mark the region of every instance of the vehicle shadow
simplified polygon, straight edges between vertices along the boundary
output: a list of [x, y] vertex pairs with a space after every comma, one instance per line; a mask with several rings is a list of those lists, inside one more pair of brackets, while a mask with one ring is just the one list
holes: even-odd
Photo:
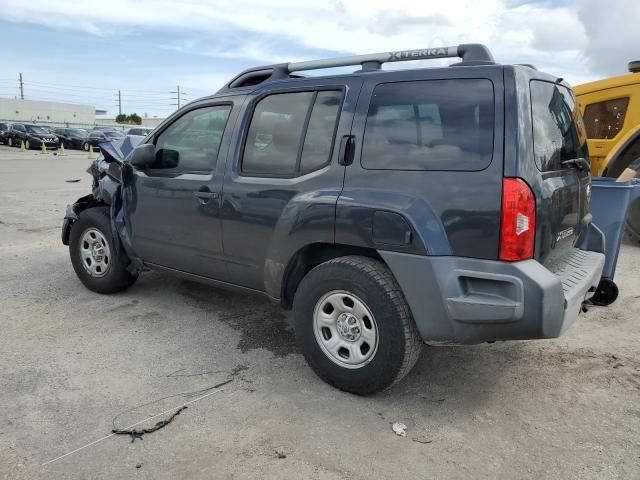
[[[453, 409], [459, 414], [475, 415], [485, 403], [492, 401], [504, 387], [504, 382], [514, 375], [513, 370], [521, 371], [524, 367], [532, 376], [529, 380], [533, 385], [542, 374], [536, 375], [535, 368], [530, 368], [534, 350], [527, 347], [525, 341], [465, 346], [424, 346], [421, 357], [407, 377], [388, 391], [365, 399], [353, 398], [368, 405], [372, 412], [397, 412], [398, 419], [408, 411], [431, 415], [439, 411]], [[282, 310], [279, 305], [260, 297], [235, 293], [192, 281], [179, 279], [157, 272], [149, 272], [144, 290], [148, 292], [153, 282], [155, 294], [165, 295], [170, 291], [176, 292], [187, 305], [210, 313], [240, 334], [236, 348], [242, 353], [263, 349], [280, 358], [299, 353], [290, 321], [290, 315]], [[308, 387], [321, 397], [333, 397], [341, 394], [310, 373], [308, 378], [318, 381]]]
[[266, 299], [250, 295], [244, 295], [221, 290], [210, 286], [187, 280], [180, 280], [177, 290], [187, 302], [205, 310], [215, 312], [218, 320], [228, 325], [241, 334], [237, 347], [243, 354], [255, 349], [265, 349], [271, 352], [275, 357], [281, 357], [297, 352], [293, 330], [289, 323], [285, 314], [278, 304], [271, 302]]

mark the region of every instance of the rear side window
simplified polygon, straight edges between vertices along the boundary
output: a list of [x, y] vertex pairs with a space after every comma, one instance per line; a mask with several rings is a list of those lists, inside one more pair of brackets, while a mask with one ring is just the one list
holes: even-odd
[[612, 139], [619, 133], [623, 126], [625, 120], [629, 98], [620, 98], [591, 104], [586, 106], [584, 116], [584, 121], [588, 138], [597, 139]]
[[412, 170], [482, 170], [490, 164], [493, 152], [495, 106], [493, 83], [487, 79], [456, 79], [452, 80], [435, 80], [381, 84], [375, 87], [367, 116], [361, 165], [367, 169]]
[[532, 112], [534, 154], [538, 168], [542, 171], [552, 171], [564, 169], [563, 161], [581, 158], [588, 158], [586, 144], [586, 138], [582, 118], [575, 98], [569, 89], [559, 84], [533, 79], [530, 83]]
[[272, 94], [260, 100], [255, 107], [247, 136], [241, 167], [241, 172], [246, 175], [257, 175], [290, 177], [311, 172], [328, 164], [331, 157], [342, 98], [342, 91], [303, 92]]

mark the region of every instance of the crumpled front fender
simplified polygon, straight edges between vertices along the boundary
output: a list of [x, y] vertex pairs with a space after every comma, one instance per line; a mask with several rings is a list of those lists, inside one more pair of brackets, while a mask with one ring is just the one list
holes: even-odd
[[130, 186], [133, 174], [131, 166], [124, 161], [123, 149], [119, 142], [110, 142], [112, 143], [101, 144], [102, 156], [93, 162], [87, 171], [93, 176], [92, 193], [76, 200], [73, 204], [68, 206], [63, 222], [61, 235], [63, 244], [68, 246], [71, 228], [80, 213], [88, 208], [99, 206], [110, 207], [112, 239], [117, 255], [124, 263], [127, 269], [133, 273], [139, 272], [143, 267], [142, 262], [133, 252], [127, 227], [125, 203], [131, 195]]

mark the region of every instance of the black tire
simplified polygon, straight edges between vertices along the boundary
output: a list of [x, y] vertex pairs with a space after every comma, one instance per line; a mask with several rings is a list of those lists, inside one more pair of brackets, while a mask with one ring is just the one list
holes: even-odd
[[[123, 267], [116, 255], [111, 232], [110, 212], [108, 207], [94, 207], [81, 212], [71, 228], [69, 240], [69, 250], [72, 264], [76, 274], [85, 287], [97, 293], [108, 294], [119, 292], [129, 288], [137, 279], [137, 275], [133, 275]], [[104, 240], [108, 244], [109, 260], [108, 264], [100, 276], [94, 276], [87, 271], [81, 252], [81, 242], [85, 234], [92, 230], [100, 232]]]
[[[419, 357], [423, 343], [417, 330], [408, 305], [400, 288], [388, 267], [378, 260], [360, 256], [345, 256], [328, 261], [312, 269], [302, 280], [295, 294], [293, 306], [294, 325], [297, 343], [309, 365], [320, 378], [339, 389], [359, 395], [369, 395], [388, 389], [405, 377]], [[360, 299], [372, 313], [377, 331], [377, 346], [372, 358], [364, 365], [357, 368], [347, 368], [338, 364], [324, 351], [316, 337], [314, 322], [314, 311], [319, 303], [329, 292], [344, 291]]]
[[611, 280], [607, 279], [601, 279], [595, 293], [591, 298], [591, 303], [598, 306], [607, 306], [613, 303], [617, 298], [619, 294], [618, 288], [615, 282]]

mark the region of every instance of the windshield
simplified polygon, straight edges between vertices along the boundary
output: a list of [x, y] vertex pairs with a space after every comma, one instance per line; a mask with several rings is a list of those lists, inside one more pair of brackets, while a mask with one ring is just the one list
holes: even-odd
[[113, 131], [105, 131], [104, 133], [106, 137], [115, 138], [120, 138], [124, 136], [122, 133]]
[[37, 134], [51, 134], [48, 130], [43, 127], [37, 126], [33, 126], [27, 125], [26, 128], [27, 132]]
[[70, 129], [66, 132], [71, 135], [74, 135], [82, 137], [86, 137], [88, 134], [89, 133], [85, 130], [81, 129]]

